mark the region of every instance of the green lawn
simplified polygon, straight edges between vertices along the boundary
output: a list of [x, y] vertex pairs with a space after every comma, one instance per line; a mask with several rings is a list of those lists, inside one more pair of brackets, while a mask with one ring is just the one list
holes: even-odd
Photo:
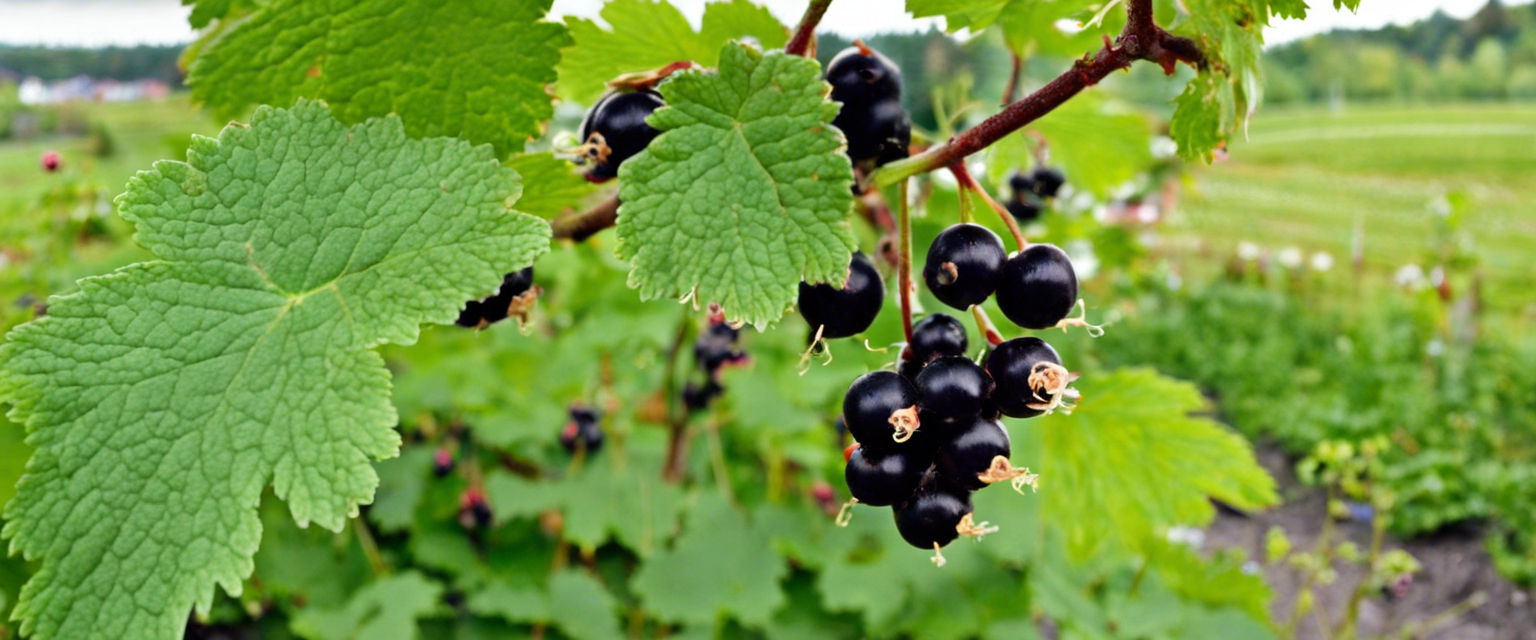
[[[1473, 201], [1466, 226], [1473, 251], [1487, 271], [1487, 299], [1495, 310], [1531, 315], [1536, 287], [1536, 107], [1529, 105], [1462, 105], [1409, 107], [1351, 106], [1336, 114], [1319, 108], [1261, 111], [1251, 125], [1247, 140], [1233, 142], [1228, 160], [1198, 171], [1169, 229], [1178, 246], [1195, 246], [1222, 260], [1241, 242], [1248, 241], [1272, 250], [1290, 246], [1333, 254], [1339, 268], [1347, 268], [1357, 226], [1362, 232], [1364, 261], [1371, 279], [1378, 287], [1399, 267], [1410, 262], [1425, 264], [1434, 227], [1429, 203], [1448, 192], [1464, 191]], [[1196, 260], [1188, 265], [1194, 271], [1206, 270], [1218, 262]]]

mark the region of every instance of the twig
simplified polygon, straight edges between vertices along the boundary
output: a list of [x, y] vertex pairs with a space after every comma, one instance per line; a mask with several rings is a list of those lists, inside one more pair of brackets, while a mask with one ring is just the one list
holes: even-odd
[[616, 193], [587, 211], [562, 215], [550, 221], [553, 238], [569, 239], [579, 242], [615, 225], [620, 203]]
[[999, 217], [1009, 230], [1021, 252], [1027, 248], [1029, 244], [1016, 220], [1010, 212], [991, 197], [974, 178], [965, 167], [963, 161], [949, 165], [950, 172], [956, 177], [962, 192], [971, 191], [977, 194]]
[[898, 212], [899, 244], [898, 277], [899, 298], [905, 341], [910, 344], [913, 339], [912, 304], [911, 297], [913, 287], [911, 270], [913, 257], [910, 214], [908, 200], [908, 181], [902, 180], [900, 188], [900, 200]]
[[686, 447], [686, 416], [680, 415], [677, 409], [676, 367], [679, 356], [692, 324], [692, 316], [685, 310], [669, 350], [663, 385], [665, 397], [668, 432], [667, 454], [662, 471], [662, 478], [668, 482], [676, 482], [681, 478], [684, 454]]
[[784, 50], [787, 54], [808, 57], [814, 56], [813, 46], [815, 29], [830, 6], [833, 0], [812, 0], [808, 6], [793, 36], [786, 45]]
[[1011, 73], [1002, 98], [1001, 105], [1005, 107], [1016, 100], [1016, 96], [1022, 73], [1023, 65], [1023, 58], [1019, 54], [1011, 52], [1012, 60], [1012, 66]]

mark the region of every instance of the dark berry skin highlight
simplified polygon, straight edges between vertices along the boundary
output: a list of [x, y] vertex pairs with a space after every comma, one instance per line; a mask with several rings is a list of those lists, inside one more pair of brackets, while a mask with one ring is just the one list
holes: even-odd
[[916, 384], [922, 400], [922, 413], [924, 424], [931, 429], [939, 427], [937, 422], [969, 419], [979, 414], [993, 389], [993, 382], [982, 368], [968, 358], [961, 356], [949, 356], [937, 359], [927, 365], [917, 377]]
[[996, 385], [990, 398], [1002, 415], [1017, 418], [1028, 418], [1040, 415], [1042, 411], [1027, 405], [1043, 401], [1035, 396], [1038, 391], [1043, 398], [1045, 393], [1030, 386], [1029, 379], [1036, 365], [1042, 361], [1061, 366], [1061, 358], [1050, 345], [1036, 337], [1024, 337], [1006, 341], [996, 346], [985, 358], [984, 367]]
[[1004, 426], [994, 420], [978, 417], [959, 430], [938, 449], [935, 464], [938, 475], [951, 485], [970, 490], [977, 490], [989, 486], [979, 478], [991, 467], [994, 459], [999, 455], [1006, 458], [1011, 456], [1011, 443], [1009, 435]]
[[825, 80], [832, 86], [831, 99], [846, 104], [865, 106], [879, 102], [900, 98], [902, 85], [900, 68], [887, 57], [867, 47], [852, 46], [840, 52], [830, 60], [826, 68]]
[[919, 393], [913, 384], [894, 372], [880, 370], [865, 374], [856, 379], [850, 386], [844, 397], [843, 408], [844, 420], [850, 434], [864, 447], [890, 450], [900, 445], [894, 441], [895, 427], [890, 421], [895, 412], [916, 407], [919, 403]]
[[923, 318], [914, 325], [912, 341], [909, 345], [914, 359], [920, 363], [925, 364], [943, 356], [960, 356], [966, 354], [968, 347], [968, 339], [965, 327], [955, 317], [941, 313], [934, 313]]
[[952, 226], [940, 233], [930, 246], [923, 270], [923, 278], [930, 291], [942, 302], [958, 310], [964, 310], [983, 301], [995, 291], [1007, 254], [998, 235], [979, 225], [966, 223]]
[[962, 519], [973, 511], [968, 491], [947, 488], [938, 483], [931, 483], [918, 491], [910, 500], [894, 509], [894, 518], [898, 531], [904, 540], [915, 547], [927, 550], [945, 546], [959, 537], [958, 527]]
[[928, 456], [900, 451], [881, 452], [860, 446], [849, 454], [845, 468], [845, 480], [852, 496], [861, 503], [872, 506], [890, 506], [910, 498], [918, 487], [929, 464]]
[[600, 134], [608, 152], [605, 158], [595, 148], [588, 151], [588, 159], [594, 164], [587, 174], [588, 179], [597, 182], [606, 181], [617, 176], [620, 165], [626, 160], [643, 150], [660, 133], [645, 122], [647, 117], [665, 104], [658, 92], [647, 90], [610, 93], [599, 99], [588, 112], [582, 124], [580, 133], [583, 143], [594, 143], [593, 133]]
[[848, 279], [842, 289], [826, 284], [800, 283], [798, 305], [799, 312], [810, 326], [813, 336], [819, 328], [823, 339], [843, 338], [863, 332], [874, 322], [884, 304], [885, 287], [879, 273], [863, 254], [855, 253], [850, 263]]
[[1078, 298], [1078, 280], [1070, 260], [1062, 250], [1051, 244], [1036, 244], [1010, 257], [1002, 269], [1002, 274], [997, 283], [996, 298], [999, 307], [1007, 318], [1020, 327], [1037, 330], [1053, 328], [1070, 313]]

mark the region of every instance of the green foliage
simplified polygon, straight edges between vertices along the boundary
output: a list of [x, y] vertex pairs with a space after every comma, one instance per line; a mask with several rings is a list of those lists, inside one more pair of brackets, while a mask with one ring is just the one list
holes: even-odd
[[785, 602], [778, 583], [789, 569], [783, 558], [768, 543], [767, 536], [755, 528], [723, 501], [707, 499], [692, 511], [687, 532], [678, 538], [675, 547], [655, 555], [634, 575], [632, 587], [656, 617], [671, 622], [706, 624], [721, 616], [728, 616], [749, 627], [767, 625], [772, 613]]
[[839, 107], [825, 98], [829, 90], [814, 60], [732, 44], [721, 49], [719, 72], [683, 71], [660, 87], [668, 106], [652, 115], [650, 123], [663, 133], [644, 151], [620, 167], [622, 205], [618, 221], [619, 257], [633, 261], [632, 283], [643, 298], [680, 297], [722, 304], [728, 317], [763, 327], [776, 321], [797, 296], [799, 281], [843, 283], [854, 244], [849, 225], [851, 168], [843, 153], [844, 139], [830, 123]]
[[907, 10], [919, 17], [944, 16], [946, 28], [951, 32], [968, 29], [975, 33], [992, 27], [1000, 30], [1007, 45], [1015, 54], [1027, 57], [1039, 54], [1078, 56], [1099, 43], [1102, 34], [1115, 33], [1124, 23], [1123, 12], [1109, 12], [1098, 23], [1069, 36], [1055, 26], [1058, 21], [1069, 19], [1086, 22], [1097, 13], [1103, 4], [1090, 0], [906, 0]]
[[1277, 503], [1273, 480], [1252, 461], [1252, 452], [1247, 442], [1209, 419], [1190, 416], [1206, 405], [1197, 388], [1160, 377], [1148, 369], [1098, 373], [1077, 385], [1084, 395], [1077, 412], [1047, 416], [1040, 421], [1043, 444], [1038, 470], [1042, 475], [1042, 517], [1064, 524], [1068, 548], [1085, 555], [1110, 540], [1138, 547], [1162, 528], [1179, 524], [1204, 525], [1215, 515], [1209, 499], [1213, 497], [1242, 509], [1257, 509]]
[[438, 610], [443, 588], [417, 572], [407, 572], [399, 575], [384, 577], [371, 583], [357, 591], [344, 607], [333, 609], [314, 607], [306, 609], [293, 619], [293, 629], [301, 636], [315, 640], [415, 640], [421, 637], [415, 621]]
[[[412, 342], [421, 322], [448, 322], [458, 301], [481, 294], [503, 273], [529, 261], [544, 248], [548, 231], [532, 218], [506, 210], [518, 189], [516, 175], [496, 165], [488, 150], [449, 140], [409, 141], [395, 118], [345, 128], [320, 103], [303, 103], [291, 110], [260, 109], [249, 126], [230, 126], [216, 139], [195, 139], [187, 163], [163, 162], [134, 178], [119, 204], [123, 216], [138, 226], [138, 240], [162, 259], [81, 282], [82, 292], [54, 300], [47, 318], [13, 331], [0, 353], [0, 387], [37, 452], [14, 500], [7, 506], [5, 534], [27, 558], [42, 558], [45, 569], [26, 585], [18, 611], [25, 632], [39, 638], [76, 637], [104, 632], [130, 637], [164, 637], [180, 630], [189, 604], [208, 611], [214, 582], [237, 594], [261, 532], [253, 506], [269, 480], [297, 520], [335, 529], [373, 494], [376, 478], [368, 460], [394, 454], [398, 443], [383, 362], [369, 348], [384, 342]], [[100, 597], [102, 583], [116, 586]]]
[[551, 0], [475, 0], [441, 5], [401, 0], [271, 0], [204, 47], [188, 69], [188, 81], [197, 97], [225, 117], [238, 117], [255, 104], [288, 105], [298, 98], [318, 98], [327, 101], [338, 118], [348, 124], [391, 113], [399, 116], [412, 137], [457, 136], [474, 143], [491, 143], [502, 156], [521, 151], [524, 140], [536, 136], [553, 111], [543, 86], [556, 80], [554, 68], [570, 37], [561, 25], [542, 21]]
[[622, 74], [643, 72], [681, 61], [692, 61], [709, 67], [717, 64], [722, 46], [733, 40], [752, 37], [762, 49], [782, 48], [788, 39], [787, 30], [766, 9], [746, 0], [717, 1], [706, 4], [700, 31], [695, 32], [680, 11], [668, 3], [643, 0], [616, 0], [603, 5], [601, 17], [611, 27], [606, 30], [590, 19], [570, 18], [566, 21], [575, 45], [565, 51], [559, 67], [559, 89], [561, 98], [591, 104], [602, 92], [607, 82]]

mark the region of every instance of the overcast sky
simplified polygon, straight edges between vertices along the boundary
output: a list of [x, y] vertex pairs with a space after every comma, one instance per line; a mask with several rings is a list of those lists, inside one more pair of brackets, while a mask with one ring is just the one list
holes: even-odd
[[[0, 0], [0, 43], [91, 45], [152, 43], [166, 44], [187, 42], [193, 35], [185, 20], [188, 9], [175, 0]], [[1359, 13], [1335, 12], [1328, 0], [1312, 0], [1316, 8], [1306, 21], [1283, 21], [1269, 31], [1268, 40], [1275, 44], [1338, 27], [1376, 27], [1391, 23], [1405, 24], [1428, 16], [1438, 8], [1461, 18], [1473, 14], [1486, 0], [1365, 0]], [[901, 0], [843, 0], [834, 4], [822, 23], [823, 28], [848, 36], [861, 36], [883, 31], [922, 29], [932, 22], [914, 20], [903, 12]], [[603, 0], [554, 0], [556, 15], [595, 16]], [[757, 0], [770, 8], [785, 24], [792, 24], [803, 10], [807, 0]], [[705, 0], [671, 0], [697, 24]]]

